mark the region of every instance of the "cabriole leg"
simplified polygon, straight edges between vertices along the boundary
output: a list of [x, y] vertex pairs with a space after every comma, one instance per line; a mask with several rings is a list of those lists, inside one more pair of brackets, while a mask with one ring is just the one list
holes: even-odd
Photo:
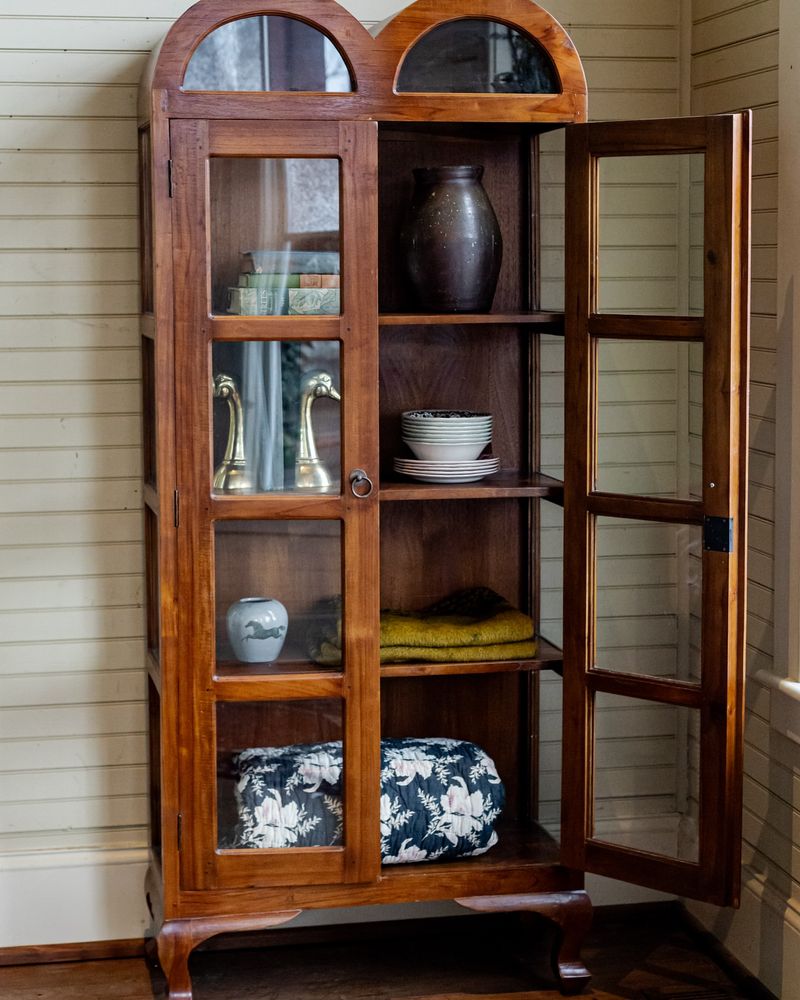
[[268, 928], [281, 925], [294, 919], [300, 914], [301, 910], [291, 910], [249, 915], [175, 920], [168, 920], [162, 926], [156, 938], [158, 960], [167, 982], [167, 1000], [192, 1000], [193, 994], [188, 964], [192, 949], [218, 934], [264, 930]]
[[188, 965], [189, 957], [195, 945], [191, 924], [187, 921], [170, 921], [163, 926], [157, 938], [158, 959], [167, 982], [167, 995], [170, 1000], [192, 1000], [192, 988]]
[[456, 902], [473, 911], [485, 913], [496, 912], [527, 912], [539, 914], [556, 925], [557, 933], [551, 955], [552, 968], [560, 990], [564, 994], [571, 995], [581, 992], [588, 984], [591, 977], [580, 958], [580, 950], [585, 937], [591, 927], [592, 907], [588, 894], [581, 890], [572, 891], [506, 896], [459, 898]]

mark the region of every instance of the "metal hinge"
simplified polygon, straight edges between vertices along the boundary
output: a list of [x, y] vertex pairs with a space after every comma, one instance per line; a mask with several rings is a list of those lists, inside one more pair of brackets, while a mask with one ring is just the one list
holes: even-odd
[[728, 553], [732, 552], [734, 542], [733, 533], [734, 522], [732, 518], [704, 516], [704, 527], [703, 544], [704, 550]]
[[182, 849], [182, 829], [183, 825], [182, 818], [182, 814], [178, 812], [177, 819], [177, 849], [179, 853]]
[[174, 520], [174, 526], [178, 529], [180, 520], [180, 500], [179, 491], [175, 489], [173, 498]]
[[168, 190], [169, 196], [171, 199], [174, 195], [174, 193], [173, 161], [170, 158], [167, 162], [168, 184]]

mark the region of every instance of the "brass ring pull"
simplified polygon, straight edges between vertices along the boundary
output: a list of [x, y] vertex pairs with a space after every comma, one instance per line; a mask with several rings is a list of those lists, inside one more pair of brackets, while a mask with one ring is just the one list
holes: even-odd
[[349, 479], [353, 495], [359, 498], [367, 498], [373, 493], [373, 482], [363, 469], [355, 469], [350, 474]]

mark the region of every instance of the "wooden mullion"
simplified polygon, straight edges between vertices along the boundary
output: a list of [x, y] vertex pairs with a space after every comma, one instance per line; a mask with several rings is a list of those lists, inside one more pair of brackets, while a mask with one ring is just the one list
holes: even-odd
[[701, 708], [703, 701], [703, 693], [699, 685], [689, 682], [609, 671], [595, 668], [589, 672], [587, 682], [590, 689], [614, 695], [644, 699], [664, 704], [678, 705], [693, 708]]
[[592, 838], [587, 845], [586, 851], [587, 863], [593, 873], [613, 878], [619, 878], [621, 859], [632, 871], [636, 871], [637, 881], [675, 896], [697, 896], [698, 883], [703, 879], [700, 868], [697, 864], [623, 847]]
[[342, 498], [338, 495], [324, 495], [296, 491], [279, 494], [256, 494], [245, 496], [226, 496], [209, 494], [204, 500], [204, 504], [209, 514], [215, 521], [281, 519], [310, 520], [315, 519], [328, 520], [342, 518], [344, 510]]
[[705, 323], [703, 317], [634, 315], [624, 314], [595, 314], [589, 318], [589, 331], [593, 336], [617, 339], [696, 341], [703, 341]]
[[341, 325], [339, 317], [331, 316], [254, 316], [250, 317], [234, 316], [213, 316], [210, 321], [211, 336], [216, 341], [236, 341], [331, 340], [339, 338]]
[[379, 326], [448, 325], [447, 326], [524, 324], [544, 328], [543, 332], [554, 333], [563, 333], [564, 316], [561, 312], [533, 310], [521, 312], [444, 314], [440, 313], [382, 313], [379, 317]]
[[607, 516], [633, 519], [661, 521], [671, 523], [702, 524], [704, 511], [702, 503], [698, 501], [663, 498], [656, 498], [608, 493], [594, 492], [587, 499], [587, 509], [597, 516]]
[[218, 701], [234, 702], [306, 700], [332, 698], [341, 698], [343, 694], [343, 678], [341, 674], [313, 673], [313, 666], [309, 664], [309, 673], [301, 676], [293, 675], [282, 676], [278, 674], [268, 675], [215, 678], [213, 687], [215, 696]]

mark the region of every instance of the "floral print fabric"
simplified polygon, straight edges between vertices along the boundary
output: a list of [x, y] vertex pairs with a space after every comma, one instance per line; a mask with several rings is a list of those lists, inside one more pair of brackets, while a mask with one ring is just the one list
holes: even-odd
[[[498, 842], [493, 826], [504, 805], [505, 791], [492, 760], [481, 748], [467, 741], [441, 739], [388, 739], [381, 741], [380, 808], [381, 856], [385, 865], [480, 855]], [[338, 741], [317, 744], [243, 750], [232, 761], [238, 777], [236, 788], [239, 821], [228, 846], [238, 848], [337, 846], [343, 842], [342, 781], [342, 743]]]

